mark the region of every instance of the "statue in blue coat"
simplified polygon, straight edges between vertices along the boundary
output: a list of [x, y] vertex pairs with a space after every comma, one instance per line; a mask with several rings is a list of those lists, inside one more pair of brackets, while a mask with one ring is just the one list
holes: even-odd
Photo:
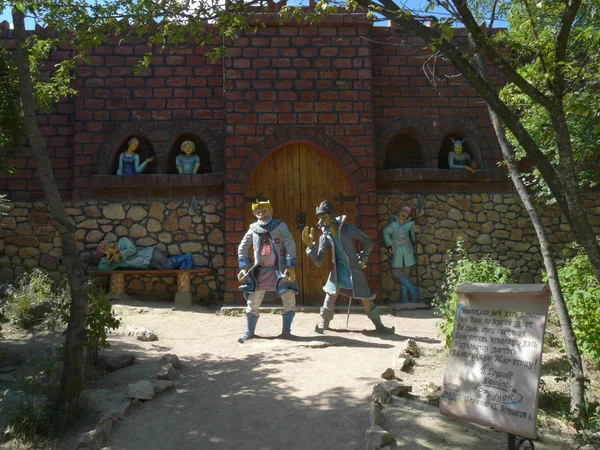
[[[386, 327], [382, 324], [379, 310], [374, 303], [375, 295], [371, 291], [363, 271], [366, 266], [373, 244], [372, 240], [355, 226], [345, 222], [346, 216], [335, 217], [332, 204], [328, 201], [323, 201], [316, 209], [316, 214], [318, 218], [318, 226], [322, 233], [317, 246], [314, 241], [313, 228], [305, 227], [302, 233], [302, 240], [307, 247], [306, 252], [318, 267], [322, 264], [329, 248], [332, 248], [333, 268], [323, 289], [325, 293], [325, 300], [320, 310], [321, 322], [315, 326], [315, 332], [322, 334], [327, 329], [334, 316], [334, 307], [339, 294], [345, 295], [352, 298], [360, 299], [367, 315], [375, 326], [377, 331], [385, 333], [394, 333], [396, 329]], [[356, 242], [361, 244], [362, 252], [357, 251]]]
[[417, 288], [410, 281], [405, 271], [409, 271], [416, 263], [414, 248], [414, 244], [416, 241], [416, 236], [419, 230], [414, 220], [415, 210], [409, 206], [403, 206], [396, 219], [388, 224], [382, 231], [383, 240], [392, 255], [391, 265], [394, 277], [400, 282], [402, 293], [402, 302], [409, 302], [409, 293], [412, 302], [416, 302], [418, 298]]

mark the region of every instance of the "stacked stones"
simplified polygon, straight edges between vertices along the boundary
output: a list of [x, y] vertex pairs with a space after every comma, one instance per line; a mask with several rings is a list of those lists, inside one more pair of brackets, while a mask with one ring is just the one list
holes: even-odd
[[[527, 213], [517, 196], [510, 193], [498, 194], [474, 193], [470, 194], [428, 194], [422, 196], [425, 206], [423, 215], [417, 218], [420, 229], [417, 248], [418, 268], [411, 268], [410, 278], [420, 287], [420, 298], [427, 301], [432, 298], [441, 285], [446, 267], [446, 251], [453, 248], [458, 237], [464, 238], [466, 248], [473, 257], [489, 256], [513, 270], [514, 279], [520, 283], [542, 282], [543, 264], [536, 235]], [[196, 268], [211, 266], [218, 271], [218, 278], [212, 274], [192, 276], [192, 290], [195, 300], [222, 297], [225, 278], [225, 245], [222, 229], [224, 221], [224, 207], [222, 199], [216, 197], [199, 199], [195, 209], [186, 201], [130, 201], [124, 203], [91, 200], [66, 203], [67, 210], [75, 222], [79, 253], [88, 270], [96, 269], [95, 248], [102, 239], [116, 240], [124, 236], [131, 238], [139, 247], [154, 245], [170, 256], [181, 253], [192, 253]], [[62, 259], [61, 240], [49, 216], [45, 202], [9, 202], [0, 221], [0, 280], [12, 280], [33, 268], [40, 267], [55, 275], [66, 272]], [[128, 293], [147, 293], [172, 298], [176, 290], [176, 277], [131, 276], [126, 279]], [[557, 246], [553, 249], [557, 255], [574, 237], [557, 207], [546, 207], [540, 210], [543, 222], [550, 232], [550, 241]], [[379, 230], [393, 220], [401, 206], [416, 204], [416, 195], [379, 195]], [[395, 301], [400, 299], [400, 287], [392, 277], [389, 250], [381, 245], [381, 275], [382, 297]], [[589, 195], [585, 201], [589, 220], [596, 233], [600, 233], [600, 197]]]
[[[487, 256], [502, 263], [506, 267], [512, 270], [514, 278], [518, 283], [538, 283], [542, 281], [543, 263], [538, 241], [527, 212], [516, 194], [509, 193], [499, 194], [475, 193], [471, 194], [437, 194], [421, 195], [425, 206], [423, 214], [415, 220], [420, 227], [417, 248], [418, 266], [411, 269], [410, 277], [420, 289], [420, 299], [431, 300], [441, 285], [446, 265], [446, 252], [454, 247], [457, 239], [463, 238], [467, 252], [477, 258]], [[565, 222], [558, 208], [545, 206], [540, 212], [544, 224], [550, 232], [550, 239], [558, 251], [563, 249], [565, 244], [574, 240], [570, 227]], [[403, 205], [416, 205], [416, 195], [380, 195], [378, 212], [381, 229], [396, 217], [399, 210]], [[393, 278], [390, 263], [391, 256], [387, 248], [381, 245], [382, 260], [381, 277], [383, 295], [392, 301], [397, 301], [401, 298], [400, 286]], [[600, 233], [600, 199], [590, 196], [585, 205], [590, 214], [588, 218], [596, 233]]]
[[[91, 200], [66, 203], [67, 211], [75, 222], [78, 251], [88, 271], [96, 268], [97, 261], [94, 257], [96, 245], [103, 239], [115, 241], [124, 236], [128, 237], [139, 247], [157, 245], [159, 249], [170, 256], [182, 253], [191, 253], [196, 267], [214, 267], [220, 275], [196, 275], [192, 277], [192, 291], [199, 300], [212, 296], [220, 298], [220, 287], [224, 273], [224, 239], [221, 227], [223, 222], [223, 204], [220, 198], [205, 198], [197, 201], [197, 208], [192, 208], [188, 201], [131, 201], [125, 204]], [[67, 272], [62, 260], [61, 240], [49, 217], [45, 202], [27, 203], [8, 203], [7, 216], [0, 219], [0, 280], [11, 280], [36, 267], [41, 267], [54, 274]], [[176, 290], [176, 277], [131, 276], [126, 279], [127, 285], [126, 290], [130, 293], [145, 293], [172, 298]]]

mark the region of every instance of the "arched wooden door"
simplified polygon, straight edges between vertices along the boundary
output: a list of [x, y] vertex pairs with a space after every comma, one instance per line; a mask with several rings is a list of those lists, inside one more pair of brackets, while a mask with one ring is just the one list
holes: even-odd
[[305, 144], [291, 144], [276, 151], [267, 157], [254, 171], [246, 192], [245, 219], [246, 228], [255, 220], [251, 210], [251, 202], [259, 196], [269, 199], [274, 209], [274, 217], [284, 220], [290, 229], [296, 243], [297, 274], [300, 290], [296, 303], [306, 305], [320, 305], [324, 297], [323, 286], [331, 269], [331, 253], [319, 269], [306, 254], [304, 245], [301, 240], [301, 227], [296, 224], [302, 220], [297, 220], [304, 213], [306, 225], [314, 227], [315, 240], [317, 244], [321, 232], [315, 227], [316, 221], [315, 208], [324, 200], [329, 200], [334, 206], [336, 216], [347, 215], [347, 221], [354, 222], [355, 216], [355, 195], [348, 180], [343, 172], [328, 155], [318, 149]]

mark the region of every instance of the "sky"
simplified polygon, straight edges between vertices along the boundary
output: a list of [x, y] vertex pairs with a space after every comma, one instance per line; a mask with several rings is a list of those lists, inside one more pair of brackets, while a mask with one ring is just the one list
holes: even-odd
[[[427, 3], [427, 0], [398, 0], [398, 5], [404, 5], [412, 10], [423, 11]], [[12, 20], [10, 10], [6, 9], [0, 13], [0, 22], [7, 21], [11, 24]], [[26, 29], [33, 29], [35, 24], [32, 19], [26, 19]], [[294, 4], [298, 4], [301, 2], [298, 0], [289, 0], [288, 4], [292, 5]], [[380, 22], [375, 25], [382, 26], [387, 26], [387, 22]], [[442, 15], [441, 9], [433, 12], [437, 15]], [[503, 25], [503, 22], [498, 22], [498, 25]]]

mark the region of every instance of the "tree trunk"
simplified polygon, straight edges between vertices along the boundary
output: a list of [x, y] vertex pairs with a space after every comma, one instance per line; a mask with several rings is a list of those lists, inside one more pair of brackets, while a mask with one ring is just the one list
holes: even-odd
[[506, 160], [511, 178], [518, 193], [529, 214], [537, 235], [549, 281], [551, 291], [563, 335], [570, 367], [569, 379], [570, 397], [570, 409], [575, 418], [584, 419], [586, 413], [584, 405], [585, 401], [585, 380], [581, 358], [568, 311], [559, 280], [554, 257], [550, 250], [550, 242], [543, 224], [529, 192], [526, 187], [521, 177], [516, 164], [514, 155], [506, 138], [503, 127], [500, 123], [498, 118], [491, 108], [488, 108], [502, 151], [504, 159]]
[[[554, 257], [550, 250], [551, 246], [548, 236], [532, 197], [521, 177], [515, 160], [515, 156], [508, 141], [500, 118], [488, 103], [488, 109], [491, 121], [495, 131], [514, 186], [530, 217], [538, 238], [544, 263], [548, 276], [551, 291], [563, 335], [570, 367], [569, 379], [570, 401], [570, 410], [575, 418], [584, 419], [586, 414], [585, 405], [585, 380], [581, 357], [573, 330], [572, 324], [560, 285]], [[483, 76], [484, 68], [481, 56], [476, 52], [474, 59], [478, 72]]]
[[567, 122], [565, 116], [562, 102], [558, 98], [556, 103], [549, 111], [556, 137], [557, 146], [559, 150], [559, 173], [571, 217], [571, 225], [575, 232], [576, 241], [583, 247], [589, 259], [595, 277], [600, 281], [600, 248], [595, 234], [587, 219], [584, 208], [582, 194], [578, 184], [575, 161]]
[[26, 36], [23, 13], [13, 8], [14, 35], [16, 46], [15, 54], [17, 65], [20, 97], [25, 130], [36, 162], [42, 187], [48, 202], [48, 209], [55, 222], [61, 239], [63, 258], [66, 267], [72, 301], [66, 335], [64, 353], [64, 366], [62, 376], [58, 404], [67, 418], [77, 408], [81, 394], [85, 387], [84, 371], [85, 331], [88, 309], [88, 299], [86, 285], [86, 275], [78, 257], [73, 223], [71, 217], [67, 214], [54, 178], [45, 140], [41, 134], [37, 120], [35, 106], [34, 88], [29, 67], [29, 53], [26, 43]]

